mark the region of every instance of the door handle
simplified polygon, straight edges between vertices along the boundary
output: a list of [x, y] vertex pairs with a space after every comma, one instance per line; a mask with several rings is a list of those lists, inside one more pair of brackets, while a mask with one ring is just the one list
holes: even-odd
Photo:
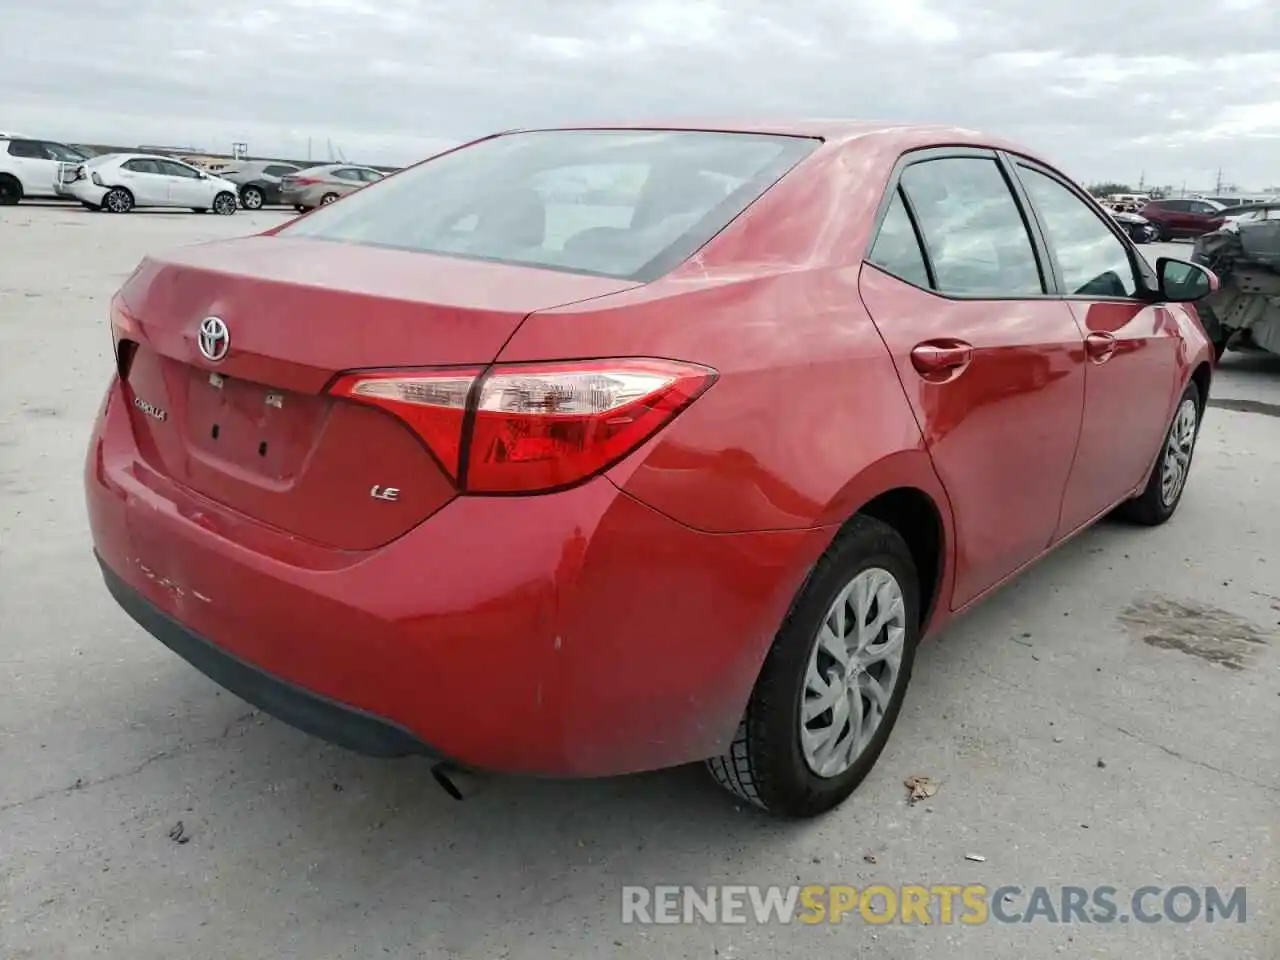
[[1112, 334], [1095, 332], [1088, 335], [1085, 339], [1086, 352], [1089, 358], [1098, 363], [1106, 362], [1115, 352], [1117, 345], [1115, 338]]
[[963, 369], [970, 362], [972, 354], [972, 346], [961, 341], [933, 341], [919, 344], [910, 352], [911, 361], [917, 372], [927, 379], [944, 378]]

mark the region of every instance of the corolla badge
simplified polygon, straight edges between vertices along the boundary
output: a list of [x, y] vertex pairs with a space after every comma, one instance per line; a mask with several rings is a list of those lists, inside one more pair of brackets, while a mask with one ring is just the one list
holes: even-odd
[[198, 345], [201, 353], [208, 361], [217, 362], [225, 358], [229, 350], [230, 340], [228, 327], [220, 317], [210, 316], [201, 321], [198, 334]]
[[164, 422], [167, 418], [167, 412], [163, 409], [135, 395], [133, 399], [134, 406], [147, 415], [159, 421]]

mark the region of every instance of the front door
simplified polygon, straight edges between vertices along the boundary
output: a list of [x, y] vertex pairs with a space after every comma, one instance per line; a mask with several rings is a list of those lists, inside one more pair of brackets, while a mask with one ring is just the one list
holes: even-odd
[[992, 152], [969, 150], [960, 155], [931, 151], [905, 167], [860, 280], [861, 297], [890, 351], [952, 508], [956, 543], [953, 609], [964, 605], [1045, 551], [1053, 538], [1079, 432], [1084, 393], [1084, 355], [1081, 332], [1067, 303], [1046, 294], [1042, 257], [1000, 162]]
[[168, 195], [169, 205], [197, 209], [208, 209], [212, 202], [211, 190], [208, 180], [202, 178], [197, 170], [172, 160], [159, 160], [162, 171], [166, 176], [169, 191]]
[[1085, 404], [1080, 441], [1063, 504], [1058, 536], [1066, 536], [1099, 515], [1145, 480], [1163, 440], [1174, 393], [1179, 387], [1176, 356], [1181, 340], [1177, 321], [1167, 308], [1140, 299], [1134, 251], [1071, 186], [1051, 172], [1019, 160], [1016, 169], [1042, 227], [1068, 303], [1084, 332], [1087, 356]]

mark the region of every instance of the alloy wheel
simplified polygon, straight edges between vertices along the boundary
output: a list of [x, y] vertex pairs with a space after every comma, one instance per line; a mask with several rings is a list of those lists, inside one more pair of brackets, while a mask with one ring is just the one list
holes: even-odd
[[105, 205], [110, 212], [115, 213], [125, 213], [129, 211], [133, 205], [130, 195], [124, 190], [118, 188], [110, 191], [105, 198]]

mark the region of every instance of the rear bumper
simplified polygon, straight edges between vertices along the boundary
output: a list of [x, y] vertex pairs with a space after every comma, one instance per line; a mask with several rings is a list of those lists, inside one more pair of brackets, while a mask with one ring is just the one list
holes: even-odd
[[293, 189], [281, 189], [279, 202], [283, 205], [294, 206], [314, 207], [319, 205], [320, 195], [314, 187], [302, 187]]
[[302, 541], [214, 503], [153, 473], [137, 454], [121, 387], [113, 380], [90, 442], [84, 475], [93, 542], [114, 596], [136, 620], [196, 666], [252, 703], [302, 729], [371, 753], [425, 752], [473, 769], [552, 776], [613, 775], [682, 764], [719, 753], [731, 739], [773, 635], [805, 573], [831, 539], [828, 528], [718, 535], [697, 532], [630, 498], [604, 477], [562, 493], [536, 497], [459, 497], [398, 540], [372, 551], [336, 551]]
[[121, 608], [162, 643], [214, 681], [251, 704], [303, 731], [330, 742], [369, 756], [392, 757], [414, 754], [433, 756], [439, 755], [407, 731], [384, 719], [323, 697], [270, 674], [230, 654], [196, 634], [165, 613], [113, 572], [98, 556], [107, 589]]
[[67, 195], [83, 202], [99, 207], [109, 188], [96, 185], [91, 180], [85, 179], [64, 185], [67, 191]]

